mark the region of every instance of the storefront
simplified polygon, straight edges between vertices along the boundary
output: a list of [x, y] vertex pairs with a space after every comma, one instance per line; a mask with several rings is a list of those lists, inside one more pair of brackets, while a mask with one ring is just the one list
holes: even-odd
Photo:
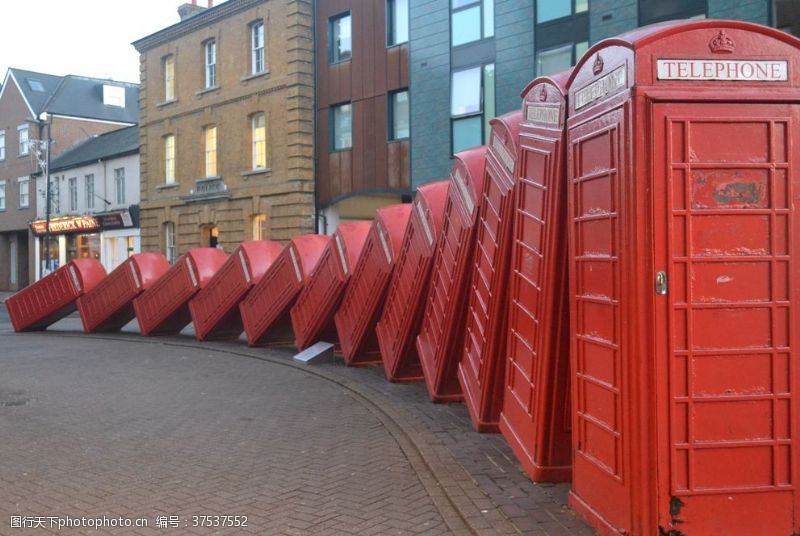
[[46, 220], [34, 220], [30, 226], [35, 239], [35, 254], [38, 259], [35, 276], [36, 280], [72, 260], [90, 258], [100, 261], [109, 272], [130, 256], [140, 251], [140, 234], [137, 211], [126, 210], [99, 214], [51, 218], [49, 247], [45, 249], [46, 237]]

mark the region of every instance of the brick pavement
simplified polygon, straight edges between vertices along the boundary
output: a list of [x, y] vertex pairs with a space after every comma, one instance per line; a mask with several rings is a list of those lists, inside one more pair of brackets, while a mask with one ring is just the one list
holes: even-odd
[[[132, 516], [180, 515], [242, 513], [250, 515], [250, 532], [256, 534], [585, 534], [593, 533], [565, 507], [567, 485], [536, 485], [523, 475], [502, 436], [473, 433], [464, 406], [430, 404], [423, 385], [388, 384], [379, 368], [348, 369], [337, 363], [310, 367], [294, 366], [287, 351], [254, 349], [235, 343], [198, 343], [188, 336], [149, 340], [130, 333], [101, 337], [78, 335], [79, 323], [74, 317], [58, 323], [50, 333], [9, 335], [0, 313], [0, 327], [4, 372], [0, 379], [0, 435], [11, 438], [0, 447], [0, 524], [12, 513], [94, 515], [103, 512]], [[125, 534], [216, 534], [214, 528], [120, 531]]]

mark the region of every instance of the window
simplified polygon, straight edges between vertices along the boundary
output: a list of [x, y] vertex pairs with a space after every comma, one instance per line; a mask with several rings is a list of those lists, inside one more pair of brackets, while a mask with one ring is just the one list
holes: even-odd
[[175, 136], [170, 134], [164, 137], [164, 164], [165, 184], [171, 184], [175, 183]]
[[[588, 12], [588, 0], [537, 0], [536, 5], [537, 14], [536, 18], [538, 23], [542, 23], [579, 13]], [[652, 0], [656, 2], [666, 3], [662, 0]]]
[[0, 161], [5, 159], [5, 130], [0, 130]]
[[352, 148], [352, 105], [349, 103], [331, 106], [331, 121], [332, 127], [331, 132], [332, 150], [344, 150]]
[[488, 138], [489, 128], [489, 121], [495, 116], [495, 70], [494, 63], [452, 72], [451, 91], [452, 141], [452, 149], [455, 153], [474, 146], [480, 145]]
[[176, 259], [176, 245], [175, 226], [173, 222], [168, 221], [163, 224], [164, 229], [165, 257], [170, 263], [174, 263]]
[[204, 129], [204, 143], [205, 165], [205, 177], [215, 177], [217, 174], [217, 130], [215, 126], [209, 126]]
[[658, 22], [675, 19], [693, 18], [699, 15], [705, 16], [706, 12], [706, 0], [672, 0], [668, 2], [661, 0], [639, 0], [639, 17], [640, 25], [645, 25]]
[[264, 27], [263, 21], [259, 21], [251, 24], [251, 73], [254, 74], [264, 72], [265, 68]]
[[264, 113], [257, 113], [251, 116], [252, 162], [252, 169], [261, 169], [266, 168], [266, 125]]
[[451, 0], [452, 4], [451, 24], [452, 30], [452, 46], [457, 46], [494, 36], [494, 0]]
[[169, 101], [175, 99], [175, 63], [173, 55], [167, 55], [163, 60], [164, 95], [164, 100]]
[[52, 177], [50, 185], [50, 202], [51, 212], [56, 214], [60, 213], [60, 181], [59, 177]]
[[77, 177], [72, 177], [68, 179], [69, 208], [69, 212], [73, 213], [77, 212], [78, 208]]
[[408, 42], [409, 34], [409, 7], [408, 0], [387, 0], [386, 10], [387, 14], [387, 45], [392, 46]]
[[95, 191], [94, 174], [89, 174], [85, 176], [86, 188], [86, 206], [88, 210], [94, 209], [95, 205]]
[[28, 208], [30, 205], [30, 182], [29, 177], [22, 177], [18, 179], [19, 195], [19, 208]]
[[115, 168], [114, 171], [114, 176], [116, 199], [116, 204], [121, 205], [125, 204], [125, 168]]
[[538, 76], [545, 76], [563, 71], [576, 64], [579, 59], [583, 56], [588, 49], [588, 41], [577, 43], [568, 43], [546, 50], [541, 50], [536, 53], [536, 72]]
[[351, 14], [348, 12], [331, 18], [329, 24], [329, 45], [330, 55], [329, 59], [330, 63], [337, 63], [351, 59], [352, 55], [352, 41]]
[[404, 139], [408, 138], [410, 134], [409, 111], [409, 94], [407, 89], [395, 92], [389, 94], [389, 115], [389, 140], [395, 140]]
[[217, 85], [216, 64], [217, 59], [216, 56], [216, 43], [213, 39], [206, 42], [204, 46], [205, 68], [205, 88], [212, 88]]
[[269, 235], [268, 231], [266, 228], [267, 219], [265, 214], [258, 214], [252, 217], [253, 240], [264, 240], [268, 239]]
[[796, 36], [800, 36], [800, 3], [795, 0], [773, 0], [773, 19], [776, 28], [785, 32], [792, 34]]
[[17, 126], [18, 134], [19, 156], [29, 155], [29, 135], [28, 124]]
[[0, 181], [0, 210], [5, 210], [6, 208], [6, 182], [7, 181], [4, 180]]

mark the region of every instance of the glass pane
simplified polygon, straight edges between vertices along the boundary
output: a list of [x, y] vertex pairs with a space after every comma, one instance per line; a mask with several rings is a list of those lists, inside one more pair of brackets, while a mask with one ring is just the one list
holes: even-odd
[[410, 134], [409, 117], [409, 100], [407, 91], [403, 91], [392, 94], [392, 118], [393, 122], [392, 126], [391, 139], [399, 139], [408, 138]]
[[571, 43], [555, 49], [548, 50], [537, 53], [537, 75], [542, 76], [556, 73], [569, 68], [572, 64], [572, 52], [573, 46]]
[[409, 11], [408, 0], [391, 0], [391, 10], [390, 14], [391, 20], [390, 37], [389, 44], [392, 45], [404, 43], [408, 41], [409, 25]]
[[537, 22], [541, 23], [563, 17], [571, 14], [571, 4], [572, 0], [537, 0]]
[[481, 67], [476, 67], [468, 70], [452, 72], [451, 99], [451, 115], [456, 116], [480, 111], [481, 79]]
[[481, 115], [455, 120], [452, 123], [453, 152], [456, 153], [469, 148], [482, 145], [482, 116]]
[[575, 13], [580, 13], [588, 11], [588, 4], [589, 0], [575, 0]]
[[352, 109], [350, 104], [333, 107], [333, 147], [335, 150], [348, 149], [352, 147]]
[[350, 58], [352, 54], [351, 16], [349, 14], [332, 20], [332, 61], [337, 62], [346, 60]]
[[481, 39], [481, 9], [479, 4], [473, 7], [460, 11], [452, 13], [452, 46], [456, 46]]
[[483, 0], [483, 38], [494, 36], [494, 0]]
[[575, 44], [575, 64], [584, 56], [587, 51], [589, 47], [588, 41], [583, 41]]
[[480, 0], [452, 0], [452, 9], [456, 9], [460, 7], [466, 6], [477, 3]]
[[484, 76], [483, 80], [484, 92], [484, 102], [485, 134], [484, 139], [488, 141], [490, 132], [490, 127], [489, 123], [491, 119], [495, 117], [495, 64], [489, 64], [484, 66]]

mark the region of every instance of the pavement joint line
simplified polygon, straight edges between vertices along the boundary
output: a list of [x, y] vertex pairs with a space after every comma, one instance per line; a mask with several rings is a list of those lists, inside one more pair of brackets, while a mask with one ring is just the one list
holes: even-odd
[[[45, 330], [34, 332], [38, 335], [86, 339], [120, 341], [136, 344], [148, 344], [204, 350], [262, 361], [291, 368], [330, 382], [350, 391], [355, 399], [378, 418], [397, 445], [417, 475], [417, 479], [427, 492], [436, 506], [449, 529], [456, 534], [486, 534], [485, 527], [474, 527], [469, 520], [478, 518], [481, 510], [470, 500], [471, 508], [457, 504], [462, 501], [455, 498], [449, 488], [457, 487], [460, 498], [466, 496], [465, 485], [480, 492], [487, 500], [492, 501], [477, 485], [473, 479], [445, 447], [440, 448], [420, 436], [428, 433], [411, 419], [395, 414], [404, 410], [384, 407], [374, 399], [385, 397], [370, 387], [352, 379], [330, 373], [320, 368], [310, 367], [291, 361], [291, 354], [284, 360], [254, 353], [262, 347], [254, 348], [230, 349], [230, 345], [239, 341], [197, 341], [193, 339], [170, 336], [158, 337], [143, 337], [137, 334], [121, 332], [114, 334], [90, 334], [73, 331]], [[523, 533], [498, 505], [498, 510], [504, 518], [497, 529], [497, 533]], [[428, 458], [445, 456], [448, 460], [437, 460], [449, 469], [442, 474], [435, 469]], [[435, 486], [420, 476], [420, 472], [427, 473], [436, 482]], [[412, 430], [407, 430], [398, 421], [411, 424]], [[20, 335], [13, 332], [3, 331], [0, 335]], [[452, 475], [453, 467], [458, 467], [460, 474]], [[343, 370], [358, 370], [358, 367], [342, 367]], [[426, 449], [433, 449], [434, 453], [428, 454]], [[394, 405], [387, 400], [387, 405]]]

